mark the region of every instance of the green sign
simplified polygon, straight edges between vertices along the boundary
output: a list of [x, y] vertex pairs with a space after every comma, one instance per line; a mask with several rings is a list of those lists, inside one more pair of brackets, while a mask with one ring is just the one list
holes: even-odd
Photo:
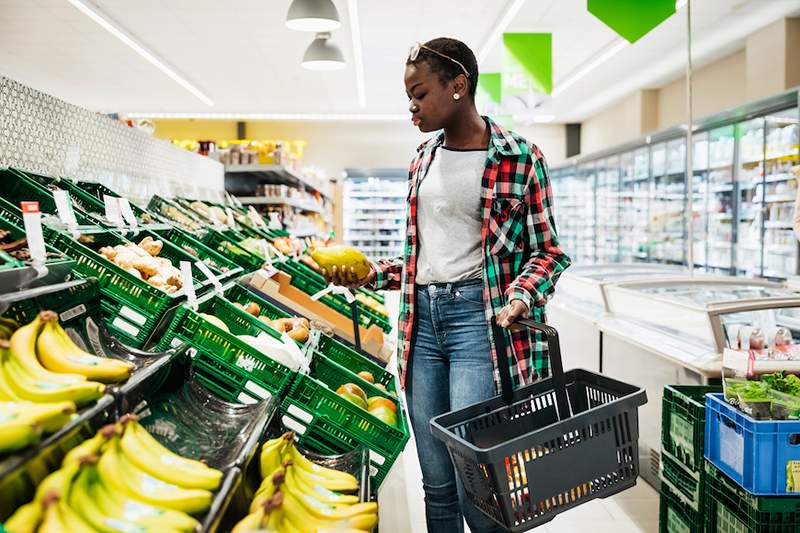
[[587, 0], [587, 10], [630, 43], [634, 43], [676, 12], [675, 5], [675, 0]]
[[497, 104], [501, 104], [502, 92], [502, 88], [501, 73], [480, 73], [477, 90], [478, 97]]
[[532, 93], [541, 93], [550, 94], [552, 90], [552, 35], [548, 33], [505, 33], [503, 37], [504, 47], [502, 81], [502, 96], [511, 96]]

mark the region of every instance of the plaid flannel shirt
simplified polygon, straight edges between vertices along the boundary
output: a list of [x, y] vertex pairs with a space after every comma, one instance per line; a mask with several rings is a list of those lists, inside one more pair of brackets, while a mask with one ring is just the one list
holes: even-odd
[[[543, 154], [536, 146], [484, 117], [490, 128], [490, 140], [482, 181], [482, 209], [483, 277], [485, 312], [496, 386], [499, 391], [498, 356], [492, 331], [487, 322], [512, 299], [522, 300], [530, 310], [529, 318], [541, 322], [545, 320], [544, 306], [553, 292], [558, 277], [570, 265], [570, 260], [559, 247], [552, 210], [552, 196], [547, 167]], [[441, 133], [422, 144], [410, 166], [406, 237], [403, 257], [378, 261], [376, 265], [375, 289], [402, 290], [399, 320], [398, 364], [401, 386], [405, 387], [406, 375], [412, 353], [415, 312], [415, 282], [417, 251], [417, 197], [419, 180], [425, 176], [438, 149], [445, 140]], [[549, 375], [546, 343], [539, 333], [526, 330], [504, 331], [506, 351], [499, 357], [509, 368], [515, 387]]]

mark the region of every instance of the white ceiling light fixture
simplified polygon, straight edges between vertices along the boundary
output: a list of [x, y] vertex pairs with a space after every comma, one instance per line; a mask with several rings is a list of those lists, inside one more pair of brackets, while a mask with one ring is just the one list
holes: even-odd
[[131, 112], [123, 114], [126, 118], [133, 119], [147, 118], [152, 119], [195, 119], [243, 121], [252, 120], [295, 121], [343, 121], [366, 122], [408, 122], [408, 114], [329, 114], [307, 113], [218, 113], [166, 112]]
[[363, 56], [363, 49], [361, 39], [357, 0], [348, 0], [348, 12], [353, 50], [358, 102], [360, 108], [366, 108], [365, 80]]
[[558, 82], [552, 91], [551, 96], [555, 98], [577, 82], [596, 68], [610, 59], [622, 50], [626, 48], [630, 43], [623, 39], [618, 39], [594, 57], [585, 63], [562, 80]]
[[331, 34], [323, 32], [317, 34], [313, 42], [310, 44], [303, 57], [302, 64], [303, 68], [310, 70], [323, 71], [330, 71], [343, 69], [346, 66], [343, 54], [337, 45], [330, 41]]
[[312, 32], [328, 32], [339, 28], [341, 24], [338, 11], [332, 0], [293, 0], [289, 8], [286, 20], [286, 26], [292, 30]]
[[163, 60], [158, 57], [124, 29], [104, 14], [94, 5], [84, 0], [66, 0], [88, 17], [157, 68], [208, 106], [214, 106], [213, 101], [202, 91], [171, 67]]
[[478, 64], [481, 65], [486, 59], [500, 38], [524, 4], [525, 0], [513, 0], [508, 8], [499, 21], [494, 27], [491, 33], [479, 52], [477, 58]]

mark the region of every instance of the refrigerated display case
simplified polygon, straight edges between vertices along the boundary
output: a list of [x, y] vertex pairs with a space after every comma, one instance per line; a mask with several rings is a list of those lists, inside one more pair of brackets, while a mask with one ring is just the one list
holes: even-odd
[[674, 139], [653, 146], [653, 186], [651, 190], [651, 207], [650, 224], [651, 258], [656, 261], [671, 264], [684, 264], [685, 258], [684, 242], [685, 238], [686, 189], [685, 176], [685, 139]]
[[653, 486], [658, 486], [662, 391], [665, 383], [688, 385], [718, 383], [721, 372], [721, 355], [727, 344], [721, 318], [733, 313], [744, 313], [754, 309], [800, 307], [800, 293], [788, 290], [780, 284], [762, 280], [721, 276], [705, 276], [696, 279], [650, 280], [626, 282], [606, 286], [605, 292], [609, 313], [599, 321], [603, 359], [602, 372], [628, 382], [636, 383], [646, 389], [649, 403], [640, 410], [640, 449], [641, 475]]
[[619, 202], [620, 232], [619, 259], [623, 263], [633, 261], [645, 261], [649, 258], [648, 233], [648, 212], [650, 192], [650, 173], [647, 148], [641, 148], [634, 151], [623, 153], [621, 157]]
[[618, 262], [620, 257], [620, 212], [619, 208], [620, 176], [619, 157], [613, 157], [597, 161], [593, 168], [596, 182], [596, 261], [600, 263], [609, 263]]
[[407, 179], [401, 170], [382, 174], [371, 172], [365, 173], [349, 170], [343, 185], [342, 217], [343, 221], [344, 242], [361, 250], [368, 258], [375, 260], [386, 257], [396, 257], [402, 255], [405, 232], [407, 185]]
[[582, 264], [593, 263], [595, 254], [595, 229], [594, 174], [587, 169], [576, 172], [575, 166], [560, 169], [552, 172], [550, 176], [553, 190], [553, 203], [560, 246], [575, 263]]
[[736, 171], [737, 203], [737, 225], [736, 268], [738, 273], [750, 276], [760, 276], [762, 272], [762, 224], [763, 214], [762, 210], [764, 177], [763, 167], [764, 139], [764, 118], [758, 118], [737, 124], [737, 130], [739, 161]]
[[708, 259], [709, 201], [709, 133], [700, 133], [694, 139], [692, 186], [692, 196], [689, 202], [691, 208], [690, 212], [691, 226], [693, 234], [692, 249], [693, 253], [692, 260], [696, 268], [707, 270]]
[[735, 138], [733, 125], [723, 126], [709, 131], [707, 223], [707, 260], [705, 265], [707, 270], [731, 275], [733, 266], [733, 245], [734, 239], [733, 226], [734, 185], [733, 181]]

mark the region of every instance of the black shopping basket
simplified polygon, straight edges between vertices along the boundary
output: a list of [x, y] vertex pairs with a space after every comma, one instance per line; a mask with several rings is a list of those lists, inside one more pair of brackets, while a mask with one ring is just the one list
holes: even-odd
[[[517, 324], [545, 333], [548, 344], [552, 376], [514, 391], [508, 365], [499, 364], [502, 394], [491, 399], [434, 418], [431, 422], [432, 433], [446, 444], [471, 503], [510, 532], [525, 531], [552, 520], [557, 514], [596, 498], [605, 498], [635, 485], [639, 471], [638, 444], [638, 407], [646, 403], [646, 394], [643, 389], [585, 370], [573, 370], [563, 373], [557, 330], [544, 324], [523, 320]], [[506, 333], [493, 323], [495, 341], [501, 345]]]

